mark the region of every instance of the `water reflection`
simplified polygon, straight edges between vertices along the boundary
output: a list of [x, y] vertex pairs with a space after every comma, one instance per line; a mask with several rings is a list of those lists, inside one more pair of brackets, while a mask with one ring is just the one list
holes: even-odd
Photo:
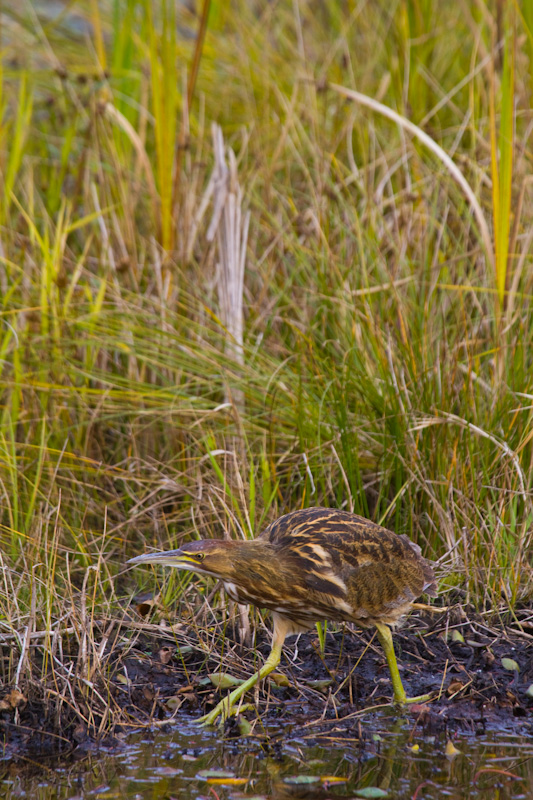
[[424, 736], [403, 719], [395, 720], [377, 716], [357, 724], [352, 737], [338, 736], [333, 725], [312, 740], [306, 730], [283, 736], [283, 730], [269, 728], [269, 738], [262, 737], [222, 741], [216, 732], [204, 732], [187, 719], [177, 730], [136, 733], [127, 738], [119, 752], [102, 752], [58, 769], [9, 767], [0, 780], [0, 796], [10, 800], [26, 796], [35, 800], [93, 798], [155, 799], [190, 798], [197, 800], [248, 800], [259, 798], [323, 800], [338, 797], [363, 797], [472, 799], [493, 798], [519, 800], [533, 797], [533, 740], [522, 737], [508, 737], [502, 742], [491, 736], [457, 738], [451, 747], [444, 736]]

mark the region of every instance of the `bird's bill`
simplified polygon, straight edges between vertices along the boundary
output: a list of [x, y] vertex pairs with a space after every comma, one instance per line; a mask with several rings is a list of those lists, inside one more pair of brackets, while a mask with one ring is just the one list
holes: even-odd
[[194, 554], [190, 554], [185, 552], [180, 549], [158, 552], [143, 554], [130, 559], [126, 563], [129, 565], [156, 564], [186, 569], [193, 569], [199, 564], [199, 560], [195, 558]]

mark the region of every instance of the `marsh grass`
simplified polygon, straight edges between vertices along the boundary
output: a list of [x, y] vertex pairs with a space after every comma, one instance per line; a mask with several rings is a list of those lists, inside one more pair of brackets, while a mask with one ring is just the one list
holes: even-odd
[[[101, 734], [119, 718], [119, 707], [107, 691], [113, 647], [128, 640], [120, 623], [137, 619], [127, 601], [137, 583], [160, 593], [169, 615], [189, 583], [178, 575], [124, 574], [124, 560], [148, 547], [175, 547], [186, 537], [252, 536], [278, 515], [301, 506], [324, 504], [352, 509], [418, 541], [429, 557], [441, 560], [441, 588], [480, 610], [501, 614], [531, 602], [533, 410], [533, 299], [531, 174], [532, 28], [530, 4], [491, 4], [275, 2], [203, 3], [195, 15], [187, 4], [120, 1], [71, 4], [55, 18], [38, 1], [3, 13], [0, 94], [1, 243], [0, 422], [0, 489], [2, 682], [45, 698], [59, 722], [65, 713]], [[211, 219], [212, 121], [220, 123], [243, 193], [242, 214], [250, 213], [244, 282], [244, 336], [241, 348], [219, 303], [219, 252], [208, 228]], [[477, 211], [438, 156], [439, 150], [452, 160], [477, 203]], [[371, 99], [365, 110], [328, 87], [328, 82]], [[199, 579], [190, 620], [213, 587]], [[420, 144], [406, 123], [412, 123], [437, 146], [433, 152]], [[396, 112], [405, 126], [376, 113], [376, 102]], [[215, 616], [225, 613], [217, 595]]]

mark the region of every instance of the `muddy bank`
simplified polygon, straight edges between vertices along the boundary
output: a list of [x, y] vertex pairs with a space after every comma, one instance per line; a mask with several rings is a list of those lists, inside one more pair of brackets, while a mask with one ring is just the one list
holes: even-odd
[[[83, 754], [96, 747], [115, 748], [127, 731], [140, 726], [179, 724], [180, 715], [199, 716], [212, 708], [224, 693], [215, 689], [213, 672], [247, 678], [270, 652], [267, 633], [260, 634], [256, 650], [239, 645], [230, 631], [210, 630], [210, 647], [206, 647], [206, 631], [181, 625], [171, 631], [155, 625], [116, 621], [114, 637], [109, 635], [110, 623], [106, 623], [107, 640], [101, 662], [89, 680], [56, 681], [51, 671], [44, 680], [24, 681], [17, 689], [5, 686], [0, 697], [0, 730], [2, 734], [4, 759], [25, 758], [44, 760], [62, 755]], [[459, 612], [437, 618], [423, 614], [410, 616], [409, 623], [394, 636], [402, 679], [409, 695], [435, 693], [435, 699], [428, 703], [411, 705], [401, 712], [389, 706], [386, 714], [407, 714], [414, 724], [429, 733], [445, 733], [450, 738], [461, 732], [481, 735], [490, 730], [533, 736], [533, 633], [530, 610], [518, 613], [522, 627], [491, 628], [482, 617], [466, 617]], [[279, 671], [248, 698], [257, 705], [242, 715], [251, 723], [243, 731], [268, 740], [269, 727], [318, 740], [345, 737], [357, 743], [361, 715], [377, 713], [376, 707], [389, 704], [392, 692], [385, 656], [370, 630], [363, 633], [346, 629], [327, 633], [324, 654], [320, 652], [318, 637], [314, 632], [287, 641]], [[226, 736], [241, 736], [244, 728], [233, 718], [224, 727]]]

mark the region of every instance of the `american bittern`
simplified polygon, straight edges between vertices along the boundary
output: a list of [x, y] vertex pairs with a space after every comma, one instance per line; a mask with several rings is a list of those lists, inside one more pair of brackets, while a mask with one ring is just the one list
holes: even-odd
[[237, 702], [252, 687], [275, 669], [280, 662], [282, 649], [286, 636], [310, 629], [319, 620], [351, 621], [362, 627], [374, 626], [385, 653], [391, 675], [395, 702], [402, 704], [428, 698], [408, 698], [402, 684], [394, 651], [390, 626], [395, 626], [401, 617], [410, 610], [417, 597], [424, 592], [436, 597], [436, 582], [431, 566], [421, 555], [420, 548], [404, 535], [397, 535], [362, 517], [343, 511], [324, 508], [310, 508], [287, 514], [271, 524], [255, 540], [203, 540], [187, 543], [177, 550], [145, 554], [129, 560], [129, 564], [161, 564], [209, 575], [222, 581], [229, 596], [238, 603], [246, 603], [271, 610], [274, 623], [272, 650], [262, 668], [232, 692], [201, 720], [205, 724], [213, 724], [220, 715], [228, 716]]

